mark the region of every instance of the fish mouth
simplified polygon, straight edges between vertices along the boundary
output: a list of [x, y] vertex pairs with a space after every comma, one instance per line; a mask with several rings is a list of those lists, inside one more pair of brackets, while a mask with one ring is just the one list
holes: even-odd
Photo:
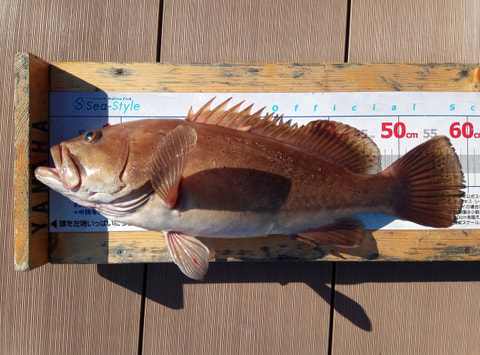
[[78, 190], [81, 185], [81, 178], [79, 169], [68, 148], [60, 144], [51, 148], [51, 154], [55, 168], [44, 167], [40, 167], [35, 170], [35, 174], [37, 179], [49, 185], [58, 185], [60, 182], [66, 190]]

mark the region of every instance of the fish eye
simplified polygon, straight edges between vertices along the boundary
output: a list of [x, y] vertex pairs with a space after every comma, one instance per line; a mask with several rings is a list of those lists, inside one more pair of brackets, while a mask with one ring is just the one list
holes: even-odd
[[87, 143], [91, 143], [98, 139], [102, 136], [102, 132], [98, 130], [93, 130], [95, 131], [90, 131], [85, 134], [85, 140]]

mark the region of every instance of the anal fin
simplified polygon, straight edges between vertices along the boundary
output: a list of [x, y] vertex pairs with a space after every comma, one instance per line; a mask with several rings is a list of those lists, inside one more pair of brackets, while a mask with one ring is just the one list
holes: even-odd
[[208, 269], [208, 265], [210, 257], [210, 251], [201, 241], [194, 237], [188, 236], [178, 232], [170, 231], [165, 233], [165, 236], [170, 254], [174, 262], [187, 277], [201, 281], [204, 277]]
[[340, 247], [349, 248], [355, 248], [359, 246], [365, 238], [365, 228], [363, 224], [360, 220], [353, 218], [343, 218], [336, 220], [332, 223], [315, 230], [309, 230], [298, 234], [298, 239], [309, 244], [332, 244]]

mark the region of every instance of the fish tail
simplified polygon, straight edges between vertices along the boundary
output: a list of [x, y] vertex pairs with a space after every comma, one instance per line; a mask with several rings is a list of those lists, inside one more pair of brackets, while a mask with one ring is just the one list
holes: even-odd
[[391, 175], [393, 179], [392, 213], [401, 218], [409, 220], [422, 225], [440, 228], [445, 228], [450, 226], [455, 222], [456, 216], [461, 211], [464, 193], [461, 189], [465, 188], [460, 162], [448, 138], [444, 136], [437, 136], [418, 146], [399, 159], [383, 172]]

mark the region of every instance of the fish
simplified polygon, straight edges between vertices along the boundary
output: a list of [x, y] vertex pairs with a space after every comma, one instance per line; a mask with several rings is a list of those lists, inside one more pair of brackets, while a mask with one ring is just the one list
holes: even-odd
[[362, 221], [352, 216], [360, 213], [377, 211], [433, 228], [449, 228], [462, 209], [464, 181], [462, 167], [447, 136], [436, 136], [419, 145], [382, 170], [380, 162], [380, 152], [374, 141], [359, 130], [346, 124], [329, 120], [318, 120], [299, 126], [274, 113], [262, 115], [264, 108], [252, 113], [252, 105], [242, 109], [243, 102], [231, 106], [229, 99], [212, 108], [213, 98], [195, 112], [191, 107], [185, 119], [150, 119], [113, 125], [89, 131], [80, 136], [51, 147], [52, 167], [37, 167], [34, 174], [39, 181], [78, 204], [95, 210], [110, 219], [163, 233], [173, 261], [187, 277], [201, 281], [207, 273], [210, 253], [202, 238], [247, 238], [283, 234], [313, 245], [326, 244], [349, 248], [359, 247], [365, 238], [366, 231]]

